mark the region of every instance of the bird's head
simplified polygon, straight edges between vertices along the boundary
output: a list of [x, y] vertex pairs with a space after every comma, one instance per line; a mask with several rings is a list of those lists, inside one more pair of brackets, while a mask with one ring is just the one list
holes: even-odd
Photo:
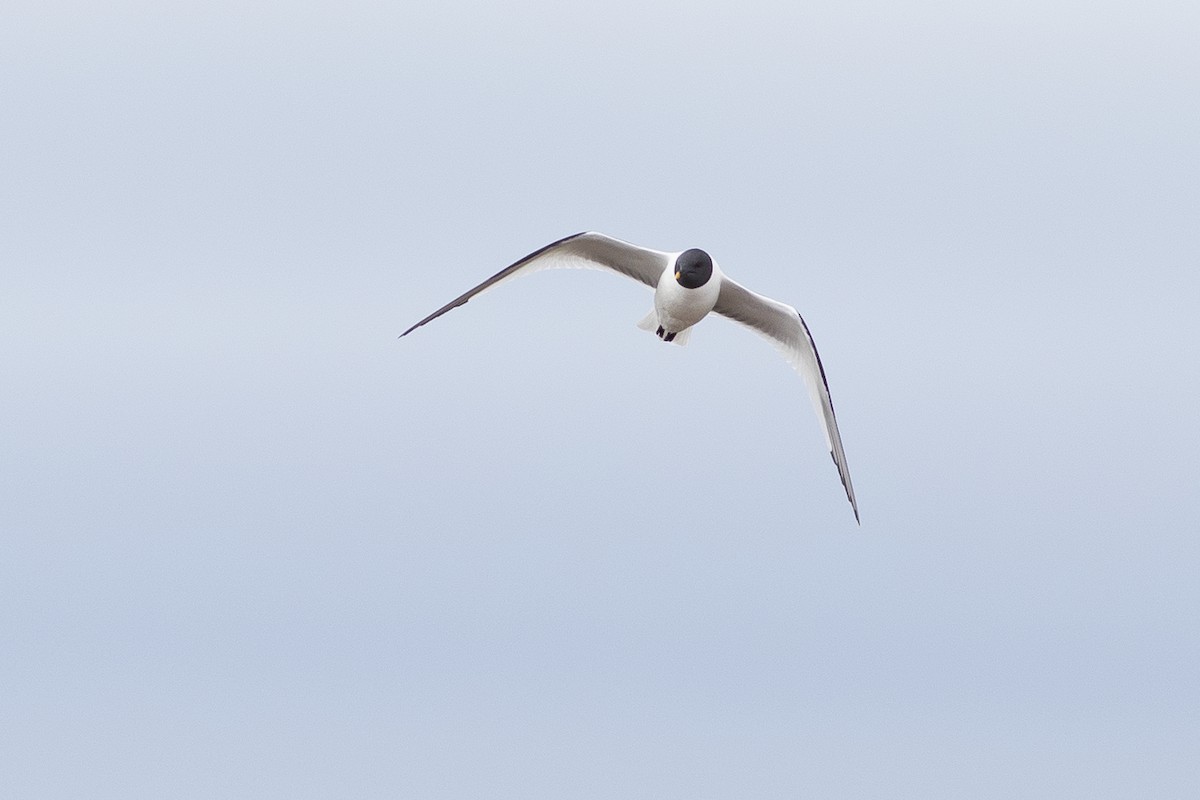
[[699, 288], [707, 283], [713, 274], [713, 263], [711, 257], [702, 250], [693, 248], [685, 251], [678, 256], [675, 265], [675, 279], [682, 286], [689, 289]]

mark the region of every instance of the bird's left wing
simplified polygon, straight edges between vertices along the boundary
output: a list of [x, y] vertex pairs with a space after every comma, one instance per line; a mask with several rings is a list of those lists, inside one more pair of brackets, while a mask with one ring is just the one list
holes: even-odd
[[451, 310], [466, 303], [475, 296], [509, 278], [546, 268], [594, 268], [607, 269], [634, 279], [653, 288], [672, 259], [670, 254], [637, 246], [596, 232], [583, 232], [556, 241], [520, 259], [420, 321], [400, 335], [405, 335]]
[[752, 329], [775, 345], [805, 380], [814, 406], [823, 423], [827, 444], [857, 521], [859, 517], [856, 501], [823, 366], [808, 328], [796, 309], [752, 292], [724, 276], [714, 311]]

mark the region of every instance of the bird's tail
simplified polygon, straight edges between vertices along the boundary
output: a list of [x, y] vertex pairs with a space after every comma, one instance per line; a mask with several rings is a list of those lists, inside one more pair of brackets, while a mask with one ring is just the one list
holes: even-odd
[[[637, 323], [637, 327], [651, 333], [657, 333], [659, 326], [658, 315], [656, 309], [652, 309], [649, 313]], [[681, 346], [686, 345], [690, 337], [691, 327], [677, 333], [670, 341]]]

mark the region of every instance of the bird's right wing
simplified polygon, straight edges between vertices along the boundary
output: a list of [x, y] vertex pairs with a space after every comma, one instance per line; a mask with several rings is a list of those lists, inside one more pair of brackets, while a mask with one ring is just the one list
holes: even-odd
[[511, 277], [546, 268], [592, 268], [607, 269], [634, 279], [652, 288], [656, 287], [659, 279], [673, 257], [667, 253], [640, 247], [596, 232], [583, 232], [556, 241], [522, 258], [428, 316], [405, 331], [404, 336], [451, 310], [466, 303], [475, 296]]
[[724, 276], [714, 311], [746, 326], [770, 341], [803, 377], [818, 415], [822, 421], [827, 444], [857, 521], [859, 516], [854, 492], [823, 366], [806, 323], [793, 307], [754, 293]]

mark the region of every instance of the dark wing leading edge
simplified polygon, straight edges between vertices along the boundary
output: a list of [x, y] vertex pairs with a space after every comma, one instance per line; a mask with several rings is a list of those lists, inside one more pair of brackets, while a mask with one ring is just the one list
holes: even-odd
[[810, 333], [802, 318], [794, 308], [754, 293], [727, 278], [723, 278], [715, 312], [742, 324], [771, 341], [805, 380], [814, 406], [823, 423], [826, 440], [857, 521], [859, 514], [824, 370]]
[[546, 268], [596, 268], [607, 269], [627, 276], [654, 288], [671, 260], [670, 254], [641, 247], [595, 232], [583, 232], [556, 241], [528, 255], [502, 270], [409, 328], [402, 337], [451, 310], [466, 303], [475, 296], [511, 277]]

